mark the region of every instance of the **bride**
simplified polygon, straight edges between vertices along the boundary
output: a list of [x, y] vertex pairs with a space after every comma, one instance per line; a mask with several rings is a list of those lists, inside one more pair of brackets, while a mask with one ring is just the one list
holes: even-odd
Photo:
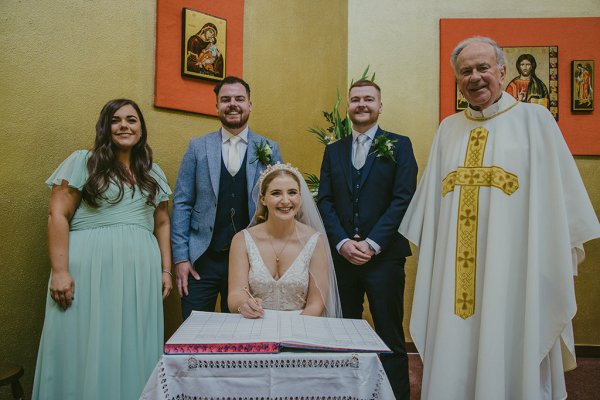
[[252, 195], [257, 201], [257, 211], [249, 228], [237, 233], [233, 238], [230, 250], [228, 288], [228, 305], [231, 312], [238, 312], [247, 318], [260, 318], [266, 309], [279, 310], [298, 310], [304, 315], [338, 317], [342, 316], [332, 259], [323, 225], [309, 190], [300, 172], [289, 164], [277, 164], [266, 168], [260, 177]]

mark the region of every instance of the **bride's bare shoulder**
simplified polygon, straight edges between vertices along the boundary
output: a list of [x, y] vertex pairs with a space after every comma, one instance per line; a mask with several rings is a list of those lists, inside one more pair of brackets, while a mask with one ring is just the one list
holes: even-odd
[[247, 228], [246, 229], [250, 235], [254, 238], [261, 238], [265, 236], [265, 229], [264, 224], [259, 224], [251, 227]]
[[300, 222], [296, 222], [297, 224], [297, 231], [300, 237], [304, 239], [306, 239], [312, 236], [316, 231], [315, 229], [308, 225], [304, 224]]

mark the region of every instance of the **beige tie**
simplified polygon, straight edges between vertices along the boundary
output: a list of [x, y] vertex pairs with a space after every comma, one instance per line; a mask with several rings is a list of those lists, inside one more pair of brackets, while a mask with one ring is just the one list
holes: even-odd
[[229, 173], [234, 177], [239, 170], [241, 162], [239, 154], [238, 143], [241, 139], [240, 137], [236, 136], [232, 136], [229, 140], [230, 146], [229, 144], [228, 165], [228, 169]]
[[370, 138], [365, 134], [360, 134], [357, 139], [356, 151], [353, 164], [356, 169], [360, 169], [364, 166], [368, 153], [369, 147], [367, 144]]

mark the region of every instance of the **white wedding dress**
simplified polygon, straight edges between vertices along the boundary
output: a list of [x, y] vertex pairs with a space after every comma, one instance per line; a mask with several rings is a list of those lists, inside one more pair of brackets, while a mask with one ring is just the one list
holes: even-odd
[[264, 309], [288, 311], [297, 310], [303, 310], [305, 307], [309, 283], [309, 266], [319, 235], [318, 231], [312, 235], [291, 265], [279, 279], [274, 278], [264, 263], [258, 248], [248, 230], [243, 230], [250, 265], [249, 276], [249, 289], [254, 296], [262, 299], [262, 305]]

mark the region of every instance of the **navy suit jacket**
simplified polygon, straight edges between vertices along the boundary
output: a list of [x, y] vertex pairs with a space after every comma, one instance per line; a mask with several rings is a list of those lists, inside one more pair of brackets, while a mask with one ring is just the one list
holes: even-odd
[[[375, 134], [375, 138], [385, 134], [392, 140], [397, 140], [394, 144], [394, 155], [396, 162], [380, 157], [373, 153], [369, 154], [361, 173], [361, 186], [358, 196], [359, 227], [364, 236], [376, 242], [384, 253], [388, 248], [398, 251], [405, 257], [411, 254], [408, 241], [398, 233], [398, 228], [416, 189], [417, 165], [409, 138], [379, 129]], [[318, 207], [324, 223], [332, 250], [343, 239], [353, 237], [353, 231], [352, 150], [352, 135], [326, 146], [320, 173], [320, 182], [318, 198]]]
[[[217, 207], [222, 159], [222, 142], [220, 130], [203, 136], [192, 139], [182, 159], [178, 173], [174, 194], [171, 227], [171, 238], [174, 263], [188, 260], [193, 263], [205, 252], [211, 242]], [[277, 143], [248, 130], [248, 144], [246, 152], [246, 173], [248, 196], [249, 219], [251, 220], [255, 212], [256, 205], [252, 197], [252, 191], [261, 173], [267, 167], [257, 160], [255, 146], [265, 141], [272, 147], [272, 162], [282, 161]]]

